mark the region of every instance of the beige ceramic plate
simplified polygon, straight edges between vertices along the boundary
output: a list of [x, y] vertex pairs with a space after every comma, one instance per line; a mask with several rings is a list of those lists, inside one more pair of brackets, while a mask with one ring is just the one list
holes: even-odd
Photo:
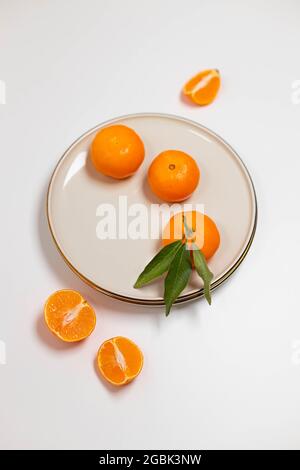
[[[47, 212], [50, 229], [57, 247], [68, 265], [86, 282], [103, 293], [124, 301], [147, 305], [162, 305], [163, 284], [161, 280], [138, 290], [134, 289], [133, 285], [139, 273], [161, 246], [158, 239], [110, 239], [102, 240], [97, 237], [97, 226], [103, 218], [104, 203], [114, 205], [117, 215], [126, 215], [125, 209], [119, 210], [119, 196], [126, 196], [128, 207], [136, 203], [144, 204], [148, 209], [152, 203], [159, 203], [148, 187], [146, 179], [147, 169], [154, 156], [166, 149], [180, 149], [192, 155], [198, 163], [201, 171], [201, 183], [188, 202], [194, 204], [204, 204], [205, 213], [214, 219], [220, 231], [221, 237], [221, 246], [209, 263], [209, 267], [214, 274], [213, 289], [221, 284], [240, 264], [249, 249], [255, 233], [257, 212], [255, 192], [251, 179], [245, 166], [232, 148], [213, 132], [194, 122], [175, 116], [160, 114], [138, 114], [121, 117], [106, 122], [87, 132], [71, 145], [61, 158], [52, 176], [49, 187], [47, 205]], [[144, 163], [133, 177], [120, 181], [111, 179], [98, 174], [93, 170], [88, 157], [91, 142], [98, 129], [113, 123], [121, 123], [134, 129], [141, 137], [145, 145], [146, 153]], [[177, 302], [178, 303], [201, 297], [203, 293], [200, 279], [194, 273], [190, 283]], [[135, 218], [131, 215], [127, 221], [128, 223]]]

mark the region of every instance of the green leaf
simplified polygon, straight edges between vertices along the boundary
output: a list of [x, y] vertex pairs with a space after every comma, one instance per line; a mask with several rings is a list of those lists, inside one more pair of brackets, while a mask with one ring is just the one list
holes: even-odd
[[170, 312], [172, 305], [177, 298], [186, 286], [190, 277], [192, 269], [190, 254], [190, 251], [186, 249], [186, 244], [183, 244], [178, 250], [175, 256], [172, 261], [167, 275], [165, 279], [165, 284], [164, 299], [166, 307], [166, 313], [167, 317]]
[[168, 245], [161, 249], [157, 255], [150, 261], [143, 271], [139, 276], [134, 286], [135, 288], [139, 288], [147, 284], [167, 271], [176, 253], [182, 245], [182, 241], [178, 240]]
[[213, 278], [213, 275], [209, 269], [204, 255], [203, 255], [202, 251], [198, 249], [198, 247], [194, 244], [192, 245], [193, 251], [193, 257], [195, 268], [199, 276], [200, 276], [204, 283], [204, 295], [210, 306], [211, 304], [211, 297], [210, 288], [211, 282]]

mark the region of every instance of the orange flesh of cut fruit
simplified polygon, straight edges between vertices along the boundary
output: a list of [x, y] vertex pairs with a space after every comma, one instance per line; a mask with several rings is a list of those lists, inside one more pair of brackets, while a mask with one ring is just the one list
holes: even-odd
[[125, 385], [134, 379], [140, 372], [143, 366], [143, 354], [137, 345], [127, 338], [119, 336], [117, 336], [106, 341], [100, 346], [97, 357], [98, 366], [100, 371], [104, 378], [112, 384], [118, 386]]
[[94, 310], [78, 292], [71, 290], [61, 290], [52, 294], [47, 300], [44, 309], [44, 318], [49, 329], [57, 336], [64, 341], [69, 342], [74, 342], [82, 340], [91, 334], [95, 327], [96, 323], [96, 316]]
[[221, 81], [219, 71], [215, 69], [208, 69], [210, 70], [205, 70], [199, 73], [190, 79], [185, 85], [183, 89], [183, 93], [187, 96], [195, 103], [201, 105], [206, 105], [211, 103], [215, 98], [219, 90]]

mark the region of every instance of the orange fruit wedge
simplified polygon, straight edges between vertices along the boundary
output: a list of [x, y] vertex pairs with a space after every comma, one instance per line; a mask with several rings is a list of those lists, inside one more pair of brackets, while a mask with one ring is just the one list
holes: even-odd
[[112, 384], [118, 386], [124, 385], [132, 381], [140, 372], [143, 366], [143, 354], [137, 345], [128, 338], [118, 336], [105, 341], [100, 347], [97, 356], [97, 361], [100, 372], [105, 379]]
[[81, 294], [73, 290], [60, 290], [50, 295], [45, 304], [44, 309], [44, 315], [45, 321], [49, 329], [58, 337], [64, 341], [69, 342], [74, 342], [82, 340], [89, 336], [95, 328], [96, 322], [96, 316], [93, 309], [81, 295]]
[[219, 71], [216, 69], [209, 69], [200, 72], [189, 80], [184, 86], [183, 90], [183, 94], [190, 98], [193, 102], [199, 105], [206, 105], [211, 103], [216, 97], [220, 87], [221, 80]]

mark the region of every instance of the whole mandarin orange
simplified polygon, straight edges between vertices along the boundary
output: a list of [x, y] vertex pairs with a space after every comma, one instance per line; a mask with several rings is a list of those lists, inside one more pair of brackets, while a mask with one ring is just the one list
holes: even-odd
[[144, 145], [141, 139], [133, 129], [123, 125], [111, 125], [100, 130], [96, 135], [91, 146], [91, 160], [96, 170], [108, 176], [118, 179], [126, 178], [134, 174], [143, 162], [145, 154]]
[[[191, 211], [187, 212], [180, 212], [172, 216], [165, 228], [163, 229], [162, 242], [164, 246], [169, 244], [177, 240], [187, 241], [188, 245], [195, 243], [202, 252], [207, 260], [212, 257], [217, 250], [220, 244], [220, 235], [217, 227], [214, 221], [206, 215], [197, 211]], [[187, 228], [191, 230], [192, 233], [187, 233]]]
[[175, 150], [166, 150], [158, 155], [152, 162], [148, 170], [148, 182], [153, 192], [161, 199], [168, 202], [179, 202], [189, 198], [198, 185], [200, 177], [200, 172], [196, 161], [189, 155], [183, 151]]

